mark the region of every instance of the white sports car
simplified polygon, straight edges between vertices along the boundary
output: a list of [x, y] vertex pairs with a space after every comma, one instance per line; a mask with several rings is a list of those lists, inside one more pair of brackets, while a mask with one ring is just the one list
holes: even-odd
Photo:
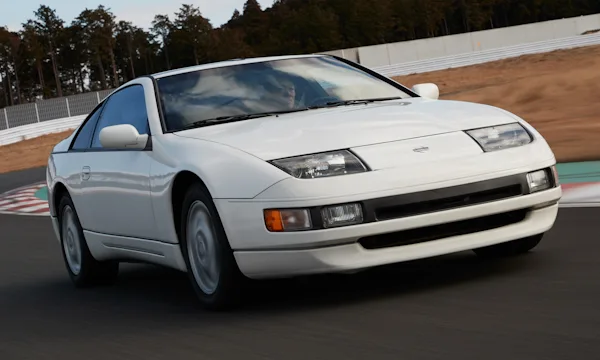
[[555, 221], [562, 192], [556, 175], [554, 154], [542, 136], [524, 120], [504, 110], [480, 104], [439, 100], [439, 90], [435, 84], [422, 84], [409, 89], [362, 66], [337, 57], [322, 55], [306, 55], [235, 60], [179, 69], [138, 78], [121, 86], [97, 106], [71, 136], [57, 144], [49, 157], [47, 179], [52, 223], [62, 248], [68, 273], [77, 287], [116, 281], [120, 262], [147, 262], [187, 272], [201, 303], [215, 309], [233, 304], [245, 280], [336, 272], [352, 272], [371, 267], [468, 250], [487, 256], [523, 254], [536, 246]]

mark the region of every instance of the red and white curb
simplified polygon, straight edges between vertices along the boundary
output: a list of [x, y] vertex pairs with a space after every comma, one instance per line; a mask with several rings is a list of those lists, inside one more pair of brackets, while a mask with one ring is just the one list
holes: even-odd
[[47, 185], [43, 182], [19, 188], [2, 194], [0, 194], [0, 214], [30, 215], [39, 216], [46, 216], [50, 215], [48, 202], [45, 200], [37, 198], [34, 194]]
[[563, 207], [600, 207], [600, 182], [585, 182], [583, 183], [576, 183], [564, 184], [562, 185], [563, 195], [560, 206]]

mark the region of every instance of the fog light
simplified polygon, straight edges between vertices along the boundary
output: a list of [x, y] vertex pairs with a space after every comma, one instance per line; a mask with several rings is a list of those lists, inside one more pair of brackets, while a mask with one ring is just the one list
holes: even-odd
[[540, 191], [545, 190], [551, 187], [551, 183], [550, 179], [546, 170], [541, 170], [533, 172], [527, 174], [527, 178], [530, 191], [532, 193]]
[[272, 232], [298, 231], [311, 229], [312, 225], [310, 214], [308, 210], [304, 209], [292, 209], [280, 210], [272, 209], [270, 210], [265, 210], [264, 213], [265, 224], [268, 230]]
[[360, 204], [346, 204], [344, 205], [330, 206], [322, 209], [321, 212], [324, 227], [329, 228], [350, 225], [362, 223], [363, 217], [362, 209]]

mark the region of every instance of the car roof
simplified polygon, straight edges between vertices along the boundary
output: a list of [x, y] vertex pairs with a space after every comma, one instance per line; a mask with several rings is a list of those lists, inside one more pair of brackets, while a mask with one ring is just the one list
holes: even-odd
[[235, 59], [216, 62], [193, 66], [184, 67], [166, 71], [160, 72], [150, 75], [156, 79], [196, 71], [230, 66], [247, 64], [279, 60], [295, 59], [299, 58], [322, 57], [327, 55], [314, 54], [309, 55], [295, 55], [281, 56], [259, 57], [240, 59]]

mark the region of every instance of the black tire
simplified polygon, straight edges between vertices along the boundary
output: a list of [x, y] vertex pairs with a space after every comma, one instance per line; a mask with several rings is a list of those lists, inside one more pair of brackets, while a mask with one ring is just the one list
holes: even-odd
[[539, 234], [533, 236], [487, 247], [472, 250], [479, 256], [486, 258], [496, 258], [514, 256], [526, 253], [536, 247], [541, 241], [544, 235], [545, 234]]
[[[242, 294], [242, 287], [245, 283], [245, 278], [238, 267], [218, 213], [208, 190], [200, 183], [195, 183], [190, 186], [184, 197], [181, 214], [180, 231], [181, 236], [180, 241], [181, 250], [186, 264], [188, 276], [201, 305], [208, 310], [227, 310], [237, 305]], [[187, 227], [189, 215], [193, 205], [201, 208], [204, 212], [208, 211], [207, 215], [208, 221], [212, 226], [211, 235], [215, 242], [210, 242], [212, 253], [210, 257], [218, 271], [213, 291], [204, 291], [196, 277], [203, 279], [202, 275], [195, 275], [192, 268], [190, 252], [188, 246], [188, 232]], [[204, 245], [208, 244], [207, 236], [202, 235]]]
[[[82, 288], [100, 285], [112, 285], [117, 281], [119, 270], [119, 262], [114, 261], [102, 262], [97, 261], [92, 255], [87, 245], [79, 219], [74, 205], [71, 198], [68, 194], [63, 194], [59, 202], [58, 213], [61, 241], [61, 250], [66, 268], [70, 278], [76, 288]], [[65, 244], [69, 239], [73, 239], [73, 244], [79, 246], [80, 252], [79, 271], [74, 272], [68, 262]], [[65, 234], [65, 228], [66, 222], [71, 220], [70, 216], [72, 213], [72, 225], [71, 234]]]

